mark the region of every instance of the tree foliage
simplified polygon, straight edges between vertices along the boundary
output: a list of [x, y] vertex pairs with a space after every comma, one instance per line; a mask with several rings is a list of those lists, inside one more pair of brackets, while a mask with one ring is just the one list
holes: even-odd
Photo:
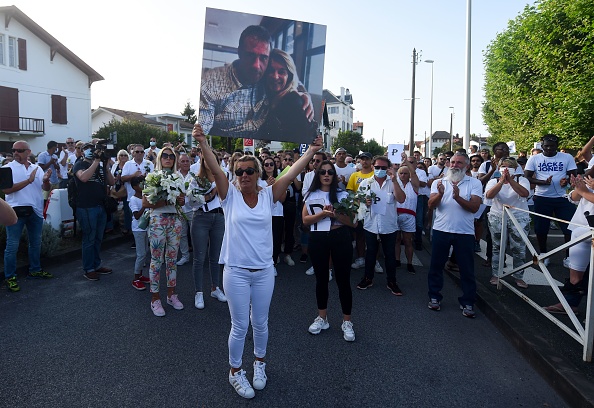
[[186, 117], [186, 121], [190, 123], [195, 124], [197, 120], [196, 111], [192, 106], [190, 102], [188, 101], [187, 101], [183, 111], [180, 114]]
[[382, 155], [386, 152], [386, 148], [381, 146], [375, 139], [371, 139], [363, 144], [363, 148], [361, 149], [365, 152], [369, 152], [374, 156], [378, 155]]
[[351, 131], [339, 131], [339, 132], [333, 143], [331, 147], [331, 151], [333, 152], [340, 147], [346, 149], [348, 153], [354, 157], [359, 154], [359, 151], [362, 151], [364, 146], [364, 141], [362, 136], [360, 133]]
[[177, 132], [168, 132], [160, 128], [138, 121], [129, 120], [125, 119], [121, 121], [113, 119], [96, 131], [95, 137], [101, 139], [109, 139], [112, 132], [117, 131], [117, 149], [125, 149], [130, 144], [140, 144], [148, 148], [151, 137], [155, 137], [157, 141], [157, 145], [160, 146], [165, 142], [169, 142], [175, 145], [182, 139]]
[[527, 6], [522, 13], [509, 23], [507, 29], [498, 35], [485, 52], [485, 102], [483, 108], [483, 118], [492, 136], [489, 140], [490, 145], [496, 142], [514, 140], [519, 150], [527, 150], [545, 133], [556, 133], [560, 138], [560, 146], [567, 148], [580, 148], [594, 133], [594, 2], [590, 0], [539, 0], [532, 6]]

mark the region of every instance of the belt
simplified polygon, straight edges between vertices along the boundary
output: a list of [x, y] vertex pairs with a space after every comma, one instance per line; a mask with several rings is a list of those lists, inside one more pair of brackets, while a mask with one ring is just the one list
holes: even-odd
[[205, 211], [201, 208], [198, 209], [198, 211], [206, 213], [219, 213], [223, 214], [223, 210], [222, 207], [218, 207], [214, 209], [209, 211]]
[[261, 271], [263, 269], [251, 269], [247, 268], [248, 271], [252, 272], [252, 273]]
[[415, 216], [416, 216], [416, 212], [412, 210], [404, 208], [397, 208], [397, 213], [400, 214], [409, 214]]

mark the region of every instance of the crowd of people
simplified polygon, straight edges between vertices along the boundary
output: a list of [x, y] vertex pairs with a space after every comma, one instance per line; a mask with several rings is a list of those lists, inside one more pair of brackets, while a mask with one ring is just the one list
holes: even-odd
[[[189, 150], [151, 140], [148, 147], [133, 143], [111, 159], [95, 142], [77, 142], [69, 138], [57, 156], [58, 143], [51, 141], [33, 164], [27, 141], [14, 142], [11, 161], [4, 165], [12, 169], [13, 187], [4, 190], [1, 222], [7, 226], [7, 243], [4, 258], [5, 281], [9, 291], [17, 292], [16, 255], [24, 226], [28, 231], [29, 277], [52, 278], [39, 264], [44, 203], [52, 189], [66, 187], [70, 178], [76, 185], [75, 213], [82, 235], [82, 267], [84, 277], [92, 282], [113, 271], [102, 263], [101, 246], [105, 232], [116, 226], [105, 203], [108, 196], [119, 202], [123, 212], [120, 232], [133, 235], [137, 258], [130, 275], [133, 288], [140, 291], [149, 287], [151, 312], [158, 317], [167, 315], [160, 296], [161, 269], [165, 268], [166, 304], [179, 311], [185, 307], [176, 293], [177, 267], [191, 262], [195, 289], [194, 308], [204, 310], [204, 271], [208, 270], [211, 298], [228, 303], [231, 319], [229, 341], [229, 382], [240, 396], [251, 399], [267, 382], [265, 359], [268, 339], [268, 315], [279, 262], [289, 265], [312, 263], [306, 274], [315, 276], [317, 315], [307, 330], [314, 336], [331, 327], [328, 318], [329, 281], [336, 280], [342, 315], [341, 331], [345, 341], [355, 341], [352, 307], [351, 271], [363, 270], [357, 289], [365, 290], [373, 286], [375, 275], [385, 273], [387, 289], [395, 296], [403, 296], [397, 277], [399, 269], [411, 274], [418, 273], [413, 264], [414, 249], [422, 249], [423, 235], [431, 234], [431, 262], [428, 269], [428, 309], [441, 310], [444, 266], [460, 273], [462, 295], [458, 299], [463, 316], [475, 318], [476, 285], [473, 252], [479, 251], [482, 237], [488, 242], [484, 265], [493, 271], [489, 284], [498, 285], [501, 231], [507, 229], [509, 251], [515, 268], [525, 262], [526, 249], [521, 232], [510, 223], [502, 226], [504, 206], [510, 206], [525, 236], [529, 233], [531, 220], [528, 210], [566, 220], [585, 227], [559, 225], [567, 241], [586, 232], [594, 200], [594, 180], [587, 174], [592, 165], [592, 139], [578, 156], [591, 162], [578, 174], [578, 160], [559, 150], [556, 135], [545, 135], [541, 141], [542, 151], [534, 151], [530, 157], [512, 158], [506, 143], [496, 143], [492, 149], [468, 154], [463, 150], [441, 153], [435, 159], [402, 153], [395, 164], [388, 156], [363, 152], [353, 157], [343, 148], [324, 153], [319, 136], [302, 155], [296, 150], [284, 150], [274, 153], [264, 148], [257, 153], [216, 151], [211, 148], [200, 125], [195, 125], [193, 135], [197, 145]], [[562, 291], [575, 312], [584, 293], [591, 247], [585, 243], [570, 247], [563, 264], [571, 271]], [[184, 190], [175, 196], [152, 197], [143, 189], [150, 178], [157, 174], [174, 175], [183, 180]], [[253, 380], [249, 381], [242, 364], [245, 339], [250, 323], [254, 334]], [[546, 254], [549, 219], [536, 217], [534, 221], [539, 251]], [[521, 271], [512, 276], [518, 288], [528, 288]], [[545, 307], [550, 313], [566, 313], [561, 303]]]

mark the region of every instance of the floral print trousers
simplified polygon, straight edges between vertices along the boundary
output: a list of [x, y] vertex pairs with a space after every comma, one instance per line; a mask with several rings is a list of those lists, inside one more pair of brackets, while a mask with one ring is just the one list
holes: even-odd
[[151, 261], [149, 270], [150, 284], [150, 293], [159, 293], [160, 271], [164, 259], [167, 279], [167, 287], [176, 287], [177, 258], [180, 242], [182, 223], [178, 215], [162, 213], [151, 215], [148, 231], [148, 235], [151, 257]]

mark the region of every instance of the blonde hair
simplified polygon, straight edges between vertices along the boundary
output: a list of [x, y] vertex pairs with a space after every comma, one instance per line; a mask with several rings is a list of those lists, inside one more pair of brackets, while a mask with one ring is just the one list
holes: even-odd
[[510, 167], [516, 169], [518, 166], [517, 160], [511, 157], [501, 159], [499, 164], [500, 168], [501, 166], [505, 167], [510, 168]]
[[164, 151], [168, 150], [175, 155], [174, 162], [172, 168], [171, 167], [172, 172], [177, 172], [177, 152], [176, 154], [172, 147], [166, 147], [162, 149], [161, 149], [157, 155], [157, 157], [155, 165], [155, 170], [163, 170], [161, 162], [161, 158]]
[[243, 155], [243, 156], [236, 160], [236, 161], [233, 168], [233, 174], [237, 168], [238, 163], [242, 162], [246, 162], [250, 161], [253, 162], [253, 166], [257, 173], [258, 177], [260, 177], [262, 173], [262, 167], [261, 163], [259, 159], [252, 155]]
[[130, 160], [130, 156], [128, 152], [126, 150], [122, 149], [123, 150], [118, 151], [116, 159], [117, 161], [117, 157], [118, 159], [120, 155], [126, 155], [128, 159], [129, 160]]

